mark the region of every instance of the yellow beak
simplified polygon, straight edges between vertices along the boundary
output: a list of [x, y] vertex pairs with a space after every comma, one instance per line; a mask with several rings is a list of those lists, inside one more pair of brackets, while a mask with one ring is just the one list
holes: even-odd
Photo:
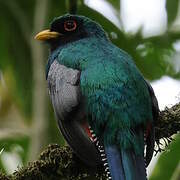
[[42, 41], [45, 41], [50, 39], [54, 39], [60, 36], [61, 35], [63, 34], [59, 34], [61, 33], [51, 31], [48, 29], [49, 30], [44, 30], [38, 33], [34, 38], [34, 39]]

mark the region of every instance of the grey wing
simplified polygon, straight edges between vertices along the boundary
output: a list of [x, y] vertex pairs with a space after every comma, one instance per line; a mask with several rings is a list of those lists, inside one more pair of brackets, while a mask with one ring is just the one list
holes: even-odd
[[150, 133], [149, 134], [146, 139], [146, 157], [145, 155], [146, 161], [146, 166], [148, 166], [152, 158], [154, 150], [155, 141], [155, 137], [154, 126], [156, 123], [158, 119], [159, 113], [159, 108], [157, 99], [154, 93], [154, 91], [150, 84], [146, 80], [146, 82], [150, 96], [151, 96], [152, 105], [153, 121]]
[[80, 89], [79, 84], [80, 72], [77, 70], [72, 69], [60, 64], [56, 61], [54, 61], [49, 70], [48, 77], [47, 79], [48, 83], [49, 92], [53, 106], [54, 109], [56, 114], [61, 120], [65, 120], [69, 114], [76, 107], [77, 107], [80, 102]]
[[83, 128], [83, 124], [86, 117], [84, 111], [84, 106], [80, 90], [80, 87], [79, 83], [80, 79], [80, 71], [72, 69], [60, 64], [56, 61], [54, 61], [49, 70], [47, 79], [48, 83], [49, 92], [50, 96], [56, 116], [57, 121], [61, 132], [67, 142], [78, 156], [86, 163], [91, 166], [98, 166], [101, 162], [99, 154], [97, 150]]

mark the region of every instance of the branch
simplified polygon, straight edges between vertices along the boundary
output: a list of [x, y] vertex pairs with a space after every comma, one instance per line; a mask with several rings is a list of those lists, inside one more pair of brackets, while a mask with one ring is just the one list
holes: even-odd
[[165, 110], [160, 112], [159, 118], [155, 128], [155, 132], [156, 141], [158, 141], [162, 138], [170, 138], [173, 134], [177, 134], [180, 129], [180, 103], [177, 104], [173, 106], [174, 107], [168, 108], [166, 106]]
[[76, 180], [85, 179], [94, 180], [99, 179], [104, 180], [106, 179], [104, 175], [103, 174], [103, 169], [101, 168], [95, 170], [88, 167], [79, 160], [68, 146], [62, 147], [60, 149], [59, 145], [53, 144], [55, 145], [49, 145], [40, 155], [39, 159], [35, 161], [30, 163], [27, 167], [21, 168], [19, 170], [8, 176], [5, 175], [0, 173], [0, 179], [9, 180], [22, 180], [26, 179], [31, 180], [37, 179], [35, 180], [59, 180], [57, 179], [66, 180]]
[[36, 0], [34, 13], [33, 30], [32, 35], [30, 38], [30, 44], [32, 61], [33, 71], [33, 94], [32, 105], [33, 113], [31, 131], [32, 129], [31, 136], [31, 142], [29, 150], [29, 160], [34, 160], [37, 156], [44, 144], [46, 144], [47, 124], [48, 120], [47, 119], [47, 114], [46, 108], [47, 110], [46, 85], [44, 75], [45, 58], [44, 53], [45, 55], [44, 50], [42, 44], [38, 43], [39, 42], [34, 41], [34, 34], [40, 31], [44, 28], [45, 22], [46, 16], [47, 18], [49, 0]]
[[180, 129], [180, 103], [177, 104], [173, 106], [174, 107], [168, 108], [166, 106], [165, 110], [160, 112], [158, 120], [156, 125], [155, 126], [155, 143], [156, 141], [155, 152], [156, 153], [155, 155], [159, 152], [165, 151], [166, 148], [172, 140], [173, 140], [172, 135], [179, 133]]
[[[56, 180], [60, 179], [65, 180], [81, 180], [79, 179], [88, 180], [105, 180], [106, 178], [104, 173], [103, 166], [96, 169], [93, 169], [82, 163], [76, 156], [68, 146], [62, 147], [55, 145], [49, 145], [40, 155], [39, 159], [35, 161], [28, 164], [28, 166], [21, 168], [17, 171], [11, 175], [7, 176], [1, 173], [0, 174], [0, 179], [9, 180], [11, 179], [16, 180], [22, 180], [26, 179], [31, 180], [37, 179], [50, 180]], [[155, 127], [156, 133], [156, 141], [158, 142], [161, 138], [165, 138], [170, 139], [173, 134], [177, 134], [180, 129], [180, 103], [170, 108], [166, 108], [164, 111], [160, 112], [159, 120]]]
[[68, 12], [71, 14], [76, 14], [77, 12], [77, 1], [79, 0], [69, 0], [68, 3]]

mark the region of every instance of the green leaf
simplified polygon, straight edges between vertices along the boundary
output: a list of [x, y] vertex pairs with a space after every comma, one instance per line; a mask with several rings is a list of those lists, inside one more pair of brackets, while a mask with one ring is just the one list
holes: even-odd
[[107, 0], [107, 2], [111, 3], [111, 4], [116, 10], [120, 11], [120, 4], [121, 0]]
[[1, 27], [0, 41], [1, 55], [0, 67], [4, 73], [7, 69], [11, 69], [12, 74], [15, 81], [15, 86], [13, 94], [16, 100], [16, 102], [20, 108], [27, 116], [31, 115], [32, 83], [32, 67], [30, 51], [29, 47], [21, 32], [19, 25], [14, 17], [7, 7], [2, 4], [0, 7], [0, 22], [4, 23]]
[[171, 25], [174, 21], [177, 15], [178, 11], [179, 0], [166, 0], [166, 6], [168, 21], [168, 25]]
[[150, 180], [170, 180], [172, 177], [175, 170], [178, 165], [180, 158], [180, 152], [179, 154], [180, 146], [180, 135], [177, 135], [175, 139], [170, 145], [168, 149], [168, 150], [163, 153], [162, 154], [159, 158], [154, 170], [150, 178]]

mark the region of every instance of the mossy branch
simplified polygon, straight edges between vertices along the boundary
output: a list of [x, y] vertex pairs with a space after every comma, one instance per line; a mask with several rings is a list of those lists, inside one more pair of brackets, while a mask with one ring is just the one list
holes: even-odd
[[[166, 106], [165, 110], [164, 110], [160, 112], [158, 120], [155, 127], [155, 137], [156, 145], [155, 150], [156, 154], [159, 152], [163, 151], [166, 149], [163, 147], [167, 147], [169, 143], [173, 140], [172, 135], [177, 134], [180, 130], [180, 103], [177, 104], [173, 106], [174, 107], [168, 108]], [[162, 143], [162, 141], [159, 140], [163, 140], [164, 143]]]
[[155, 132], [156, 141], [160, 140], [162, 138], [170, 138], [173, 134], [177, 134], [180, 129], [180, 103], [177, 104], [173, 106], [174, 107], [168, 108], [166, 106], [165, 110], [161, 111], [159, 117], [159, 118], [156, 125], [155, 130], [156, 134]]
[[[17, 171], [11, 175], [7, 176], [0, 173], [0, 179], [5, 180], [81, 180], [79, 179], [88, 180], [105, 180], [106, 178], [104, 173], [103, 167], [99, 167], [98, 169], [93, 169], [84, 164], [76, 157], [72, 151], [68, 146], [62, 147], [58, 145], [49, 145], [40, 155], [39, 159], [35, 161], [30, 163], [25, 167], [21, 168]], [[164, 138], [167, 139], [167, 143], [169, 143], [172, 135], [177, 134], [180, 130], [180, 103], [170, 108], [165, 108], [165, 110], [160, 112], [160, 116], [155, 128], [156, 142], [158, 143], [160, 139]]]
[[102, 168], [96, 169], [92, 169], [81, 162], [75, 155], [72, 151], [70, 147], [67, 146], [61, 147], [59, 145], [53, 144], [54, 145], [49, 145], [40, 155], [37, 161], [31, 162], [25, 167], [21, 168], [20, 169], [9, 176], [3, 175], [5, 174], [0, 174], [0, 179], [3, 180], [79, 180], [81, 179], [94, 180], [98, 179], [105, 180], [105, 176], [103, 174], [103, 170]]

